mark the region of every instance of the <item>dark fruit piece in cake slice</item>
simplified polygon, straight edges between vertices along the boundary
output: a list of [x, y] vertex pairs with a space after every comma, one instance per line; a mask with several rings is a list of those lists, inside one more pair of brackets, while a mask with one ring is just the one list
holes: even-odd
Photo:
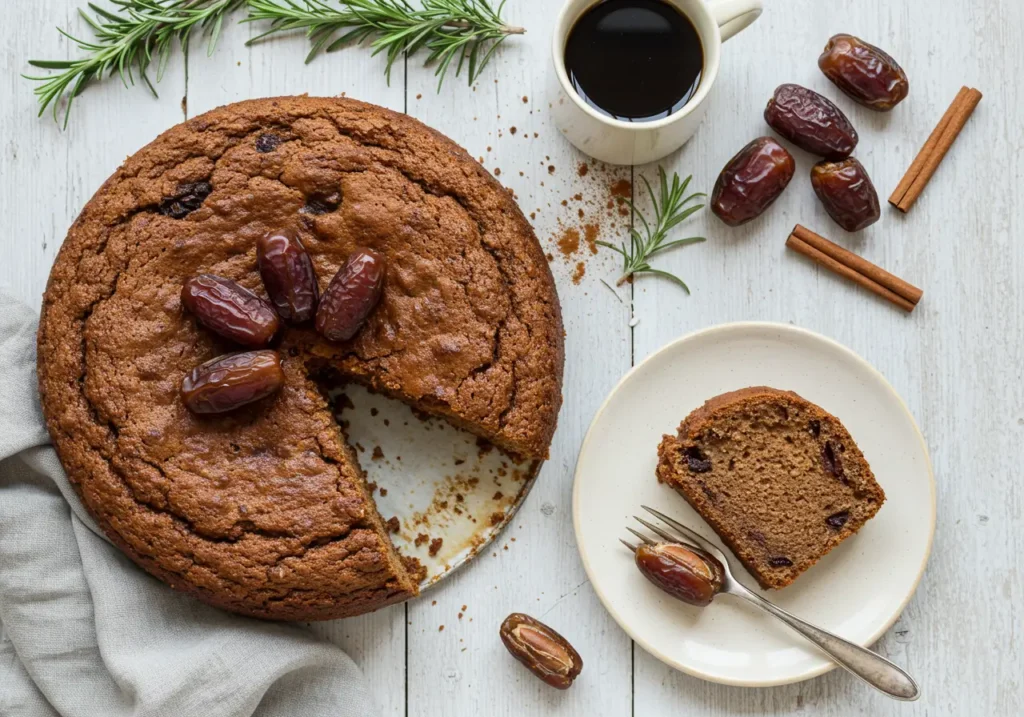
[[886, 498], [859, 448], [837, 418], [794, 393], [766, 387], [751, 387], [714, 397], [684, 419], [676, 436], [665, 435], [659, 447], [658, 481], [673, 487], [706, 520], [764, 588], [783, 588], [844, 540], [858, 531], [879, 509]]

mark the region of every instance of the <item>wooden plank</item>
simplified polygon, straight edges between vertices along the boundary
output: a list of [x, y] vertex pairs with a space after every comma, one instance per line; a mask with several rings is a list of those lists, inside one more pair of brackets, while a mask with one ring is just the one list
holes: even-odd
[[[409, 59], [408, 112], [459, 142], [514, 192], [546, 250], [550, 252], [565, 321], [567, 358], [562, 409], [551, 456], [513, 525], [473, 564], [409, 607], [409, 717], [443, 714], [536, 715], [629, 715], [630, 706], [630, 642], [603, 610], [588, 583], [576, 553], [571, 514], [572, 471], [579, 446], [596, 408], [630, 363], [628, 312], [597, 279], [612, 272], [612, 260], [591, 255], [585, 247], [566, 256], [557, 247], [566, 230], [592, 223], [614, 236], [604, 212], [610, 181], [629, 176], [628, 167], [612, 174], [596, 169], [579, 177], [578, 165], [587, 160], [563, 141], [551, 123], [548, 103], [557, 101], [556, 89], [548, 85], [549, 41], [557, 5], [547, 0], [521, 0], [504, 8], [509, 24], [527, 26], [526, 35], [508, 40], [472, 89], [464, 78], [448, 77], [440, 94], [432, 69], [423, 69], [419, 55]], [[545, 621], [568, 637], [583, 655], [587, 665], [574, 687], [564, 694], [545, 686], [510, 657], [496, 635], [501, 621], [513, 611], [523, 611]], [[571, 279], [581, 261], [586, 273], [577, 284]]]
[[[794, 149], [798, 170], [787, 192], [760, 219], [732, 230], [705, 211], [682, 230], [705, 234], [710, 241], [659, 258], [656, 263], [690, 280], [692, 298], [662, 280], [643, 279], [635, 285], [638, 325], [634, 332], [637, 361], [686, 332], [726, 321], [769, 320], [794, 323], [836, 338], [872, 362], [904, 397], [929, 441], [939, 489], [939, 515], [935, 548], [921, 587], [899, 621], [879, 642], [876, 649], [908, 668], [922, 683], [924, 697], [912, 706], [893, 703], [838, 671], [814, 681], [767, 690], [720, 687], [676, 672], [637, 649], [635, 671], [635, 714], [745, 715], [753, 712], [849, 715], [1012, 713], [1010, 692], [1020, 697], [1020, 655], [1012, 643], [1015, 616], [1006, 596], [1021, 593], [1021, 550], [1010, 526], [1020, 524], [1021, 501], [1011, 443], [1019, 443], [1021, 400], [1022, 277], [1024, 254], [1014, 243], [1021, 216], [1009, 178], [1021, 176], [1013, 150], [995, 139], [1020, 136], [1020, 118], [1001, 109], [1022, 107], [1021, 86], [995, 79], [1020, 75], [1023, 58], [1000, 39], [1001, 27], [1019, 26], [1024, 17], [1020, 4], [993, 3], [987, 12], [951, 1], [922, 12], [915, 4], [874, 1], [834, 7], [809, 0], [769, 6], [760, 21], [723, 47], [723, 63], [707, 118], [693, 141], [663, 164], [670, 170], [694, 174], [695, 186], [709, 192], [722, 165], [751, 138], [771, 133], [760, 114], [776, 85], [795, 81], [825, 94], [847, 113], [861, 134], [857, 152], [883, 198], [895, 184], [961, 84], [978, 85], [986, 97], [910, 216], [903, 217], [883, 204], [881, 221], [859, 234], [848, 235], [827, 217], [808, 184], [812, 156]], [[849, 31], [881, 46], [902, 62], [912, 80], [910, 97], [890, 114], [873, 113], [844, 97], [816, 68], [816, 57], [830, 34]], [[911, 317], [783, 249], [786, 236], [798, 221], [925, 288], [921, 307]], [[653, 178], [655, 167], [637, 168]]]
[[32, 91], [35, 83], [22, 79], [19, 74], [48, 74], [27, 65], [27, 59], [58, 59], [82, 55], [55, 31], [55, 24], [84, 39], [90, 37], [89, 29], [69, 0], [47, 0], [29, 3], [15, 3], [6, 8], [2, 34], [4, 65], [9, 69], [4, 80], [0, 117], [5, 182], [0, 187], [0, 206], [6, 221], [5, 248], [12, 253], [1, 263], [0, 284], [31, 305], [38, 307], [51, 265], [69, 227], [86, 201], [127, 156], [142, 146], [181, 115], [178, 106], [184, 87], [183, 65], [170, 66], [159, 88], [160, 98], [155, 100], [142, 85], [125, 89], [118, 78], [95, 83], [75, 101], [67, 131], [49, 115], [37, 119], [38, 106]]
[[[272, 38], [250, 47], [244, 46], [247, 40], [263, 31], [264, 26], [255, 24], [225, 26], [214, 54], [208, 58], [206, 44], [201, 38], [193, 40], [188, 62], [188, 116], [192, 117], [221, 105], [250, 98], [309, 93], [314, 96], [334, 96], [343, 94], [401, 111], [404, 104], [404, 73], [401, 64], [394, 73], [390, 88], [383, 80], [383, 58], [370, 58], [368, 51], [355, 48], [317, 57], [309, 65], [303, 64], [309, 45], [301, 35]], [[315, 624], [314, 631], [343, 647], [362, 669], [382, 715], [394, 717], [405, 714], [405, 605], [400, 605], [358, 618]]]

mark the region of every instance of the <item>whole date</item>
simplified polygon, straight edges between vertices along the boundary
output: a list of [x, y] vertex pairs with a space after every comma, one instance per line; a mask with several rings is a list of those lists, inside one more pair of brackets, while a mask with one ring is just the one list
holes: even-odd
[[319, 299], [319, 289], [314, 268], [310, 257], [295, 231], [290, 229], [268, 232], [257, 241], [257, 257], [259, 270], [265, 287], [278, 314], [286, 321], [298, 324], [308, 321], [314, 317]]
[[807, 88], [794, 84], [784, 84], [779, 86], [765, 108], [764, 119], [776, 132], [806, 151], [824, 158], [836, 160], [845, 158], [852, 153], [858, 142], [858, 134], [850, 121], [838, 107], [825, 97]]
[[280, 389], [284, 382], [284, 375], [277, 353], [271, 350], [227, 354], [208, 361], [195, 368], [184, 377], [181, 387], [182, 401], [191, 412], [198, 414], [212, 414], [228, 412], [271, 395]]
[[830, 38], [818, 60], [819, 69], [842, 91], [858, 103], [878, 111], [889, 111], [904, 99], [910, 90], [906, 73], [894, 59], [879, 48], [849, 34], [837, 34]]
[[791, 154], [772, 137], [761, 137], [752, 141], [731, 158], [719, 175], [713, 190], [711, 200], [711, 210], [728, 226], [738, 226], [757, 217], [778, 198], [789, 183], [795, 171], [795, 163]]
[[381, 297], [385, 270], [383, 256], [371, 250], [365, 249], [354, 252], [335, 276], [322, 297], [316, 314], [315, 327], [317, 332], [330, 341], [345, 341], [351, 339], [359, 330]]
[[654, 584], [672, 596], [689, 604], [697, 606], [707, 606], [721, 590], [723, 582], [723, 569], [716, 559], [698, 553], [682, 545], [670, 543], [641, 544], [635, 552], [635, 563], [643, 575]]
[[265, 346], [273, 339], [280, 327], [280, 319], [269, 303], [230, 279], [210, 274], [202, 274], [190, 278], [184, 283], [181, 294], [181, 301], [185, 308], [195, 315], [198, 321], [207, 328], [222, 336], [246, 347], [257, 348]]
[[854, 157], [837, 162], [822, 161], [813, 166], [811, 172], [811, 183], [816, 194], [833, 220], [848, 232], [855, 232], [872, 224], [880, 218], [880, 206], [877, 193], [863, 165]]
[[570, 687], [583, 668], [583, 661], [579, 654], [565, 638], [548, 626], [525, 614], [513, 613], [504, 620], [499, 630], [499, 635], [506, 648], [514, 657], [548, 685], [561, 689]]

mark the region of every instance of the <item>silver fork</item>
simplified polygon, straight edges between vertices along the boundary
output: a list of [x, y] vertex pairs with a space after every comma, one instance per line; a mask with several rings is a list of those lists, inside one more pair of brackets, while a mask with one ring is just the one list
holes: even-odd
[[[917, 684], [904, 670], [878, 654], [800, 619], [746, 588], [733, 577], [729, 560], [722, 551], [691, 529], [658, 511], [646, 506], [641, 507], [677, 532], [676, 536], [639, 516], [633, 517], [645, 527], [665, 541], [682, 544], [698, 553], [715, 558], [725, 570], [721, 592], [739, 597], [775, 616], [804, 637], [838, 664], [866, 683], [895, 699], [911, 701], [921, 696]], [[656, 542], [637, 530], [626, 528], [648, 545]], [[635, 553], [637, 546], [621, 539], [623, 544]]]

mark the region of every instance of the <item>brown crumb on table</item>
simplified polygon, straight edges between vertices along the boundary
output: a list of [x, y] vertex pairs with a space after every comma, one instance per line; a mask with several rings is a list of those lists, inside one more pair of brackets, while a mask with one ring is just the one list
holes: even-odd
[[445, 627], [443, 624], [439, 626], [438, 630], [439, 632], [443, 632], [443, 631]]
[[525, 104], [528, 103], [528, 97], [524, 95], [522, 98], [522, 102]]
[[463, 617], [463, 614], [464, 613], [460, 612], [457, 615], [457, 617], [460, 621]]
[[573, 273], [571, 278], [574, 284], [578, 285], [581, 281], [585, 274], [585, 264], [582, 262], [578, 262]]
[[465, 459], [458, 458], [454, 460], [454, 465], [461, 465], [465, 463]]
[[379, 412], [377, 408], [374, 407], [370, 409], [370, 412], [371, 416], [377, 416]]
[[509, 129], [510, 134], [515, 135], [517, 132], [517, 127], [513, 126]]
[[384, 454], [380, 446], [374, 446], [372, 453], [372, 460], [378, 460], [384, 458]]
[[443, 538], [436, 538], [431, 540], [429, 547], [428, 552], [431, 557], [436, 556], [442, 546], [443, 542]]
[[393, 516], [387, 520], [385, 524], [389, 532], [394, 533], [398, 533], [400, 529], [400, 522], [397, 516]]
[[414, 545], [418, 547], [426, 543], [430, 538], [425, 534], [419, 533], [414, 540]]
[[580, 243], [580, 234], [577, 228], [571, 227], [566, 227], [557, 242], [559, 250], [564, 256], [569, 256], [578, 251]]
[[376, 483], [374, 482], [369, 482], [368, 481], [367, 486], [368, 493], [372, 496], [375, 491], [376, 491], [378, 487]]
[[504, 513], [500, 512], [496, 512], [491, 514], [490, 519], [490, 524], [493, 526], [498, 526], [505, 518]]
[[500, 500], [504, 497], [502, 492], [497, 490], [491, 499], [496, 501]]
[[555, 172], [555, 166], [553, 165], [548, 165], [547, 170], [549, 174], [554, 174]]
[[501, 174], [501, 169], [499, 168], [495, 168], [493, 173], [494, 173], [495, 176], [500, 176]]
[[577, 170], [578, 176], [583, 177], [587, 175], [589, 171], [589, 167], [587, 163], [580, 163]]
[[416, 97], [417, 101], [418, 100], [422, 98], [422, 94], [417, 94]]
[[381, 486], [380, 490], [380, 494], [382, 497], [386, 497], [388, 493], [387, 489]]
[[431, 603], [432, 606], [436, 606], [437, 602], [436, 600], [433, 600]]

